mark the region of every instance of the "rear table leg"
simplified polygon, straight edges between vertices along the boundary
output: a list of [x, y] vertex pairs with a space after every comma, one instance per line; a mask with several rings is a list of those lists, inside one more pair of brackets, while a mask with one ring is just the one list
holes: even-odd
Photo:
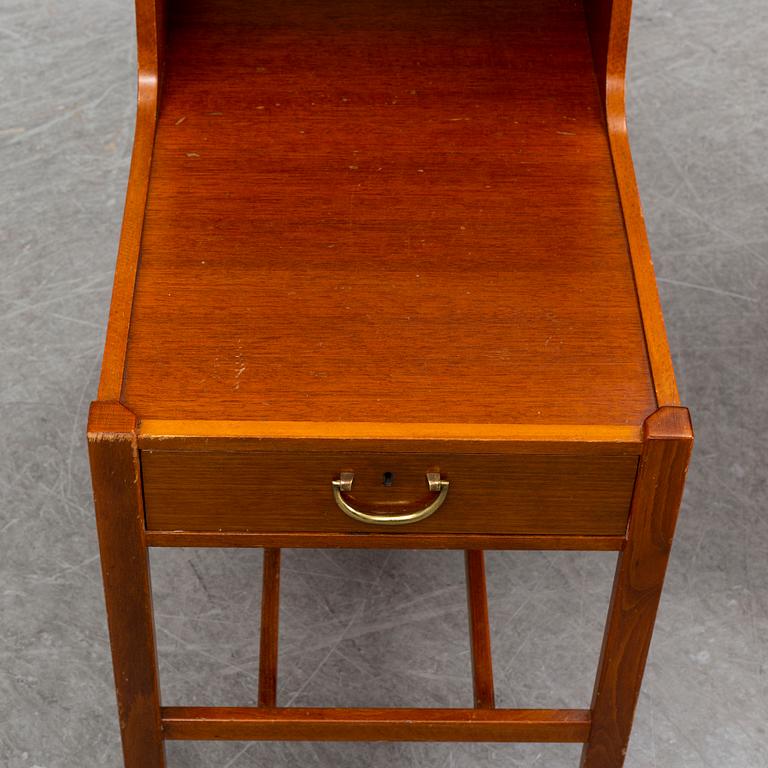
[[260, 636], [259, 680], [258, 706], [263, 707], [276, 707], [278, 650], [279, 624], [279, 595], [281, 550], [277, 548], [265, 548], [263, 555], [263, 579]]
[[480, 709], [491, 709], [495, 708], [494, 683], [493, 678], [489, 619], [484, 559], [484, 552], [480, 550], [465, 550], [465, 563], [470, 637], [472, 660], [474, 703], [474, 707]]

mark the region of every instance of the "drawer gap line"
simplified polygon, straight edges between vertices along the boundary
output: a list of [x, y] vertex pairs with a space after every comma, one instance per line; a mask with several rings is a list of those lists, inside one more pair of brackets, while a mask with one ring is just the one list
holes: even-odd
[[346, 533], [265, 533], [230, 531], [181, 531], [147, 530], [144, 538], [147, 547], [290, 548], [399, 548], [462, 550], [471, 549], [496, 550], [601, 551], [621, 551], [625, 543], [625, 536], [605, 535], [568, 535], [466, 534], [444, 533], [434, 534]]

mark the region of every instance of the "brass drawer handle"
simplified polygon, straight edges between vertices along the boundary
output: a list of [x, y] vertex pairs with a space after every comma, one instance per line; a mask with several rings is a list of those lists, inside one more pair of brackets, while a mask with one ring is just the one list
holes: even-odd
[[[426, 480], [430, 493], [427, 498], [413, 502], [398, 502], [380, 505], [368, 505], [354, 499], [349, 495], [354, 479], [354, 472], [340, 472], [339, 478], [332, 481], [333, 497], [339, 508], [350, 517], [358, 521], [370, 524], [397, 525], [417, 522], [428, 518], [442, 506], [448, 494], [449, 482], [441, 478], [440, 472], [426, 472]], [[387, 514], [381, 512], [388, 509], [399, 510], [407, 510], [399, 514]]]

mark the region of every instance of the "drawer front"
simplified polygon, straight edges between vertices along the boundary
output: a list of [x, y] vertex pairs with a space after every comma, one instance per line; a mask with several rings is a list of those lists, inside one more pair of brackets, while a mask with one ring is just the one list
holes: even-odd
[[[340, 533], [347, 532], [524, 534], [583, 535], [624, 535], [637, 465], [637, 456], [580, 456], [467, 454], [441, 455], [428, 454], [207, 452], [142, 450], [141, 457], [147, 529], [158, 531], [210, 531]], [[354, 472], [354, 483], [349, 500], [369, 510], [386, 510], [388, 505], [414, 501], [415, 506], [430, 500], [425, 473], [437, 472], [450, 483], [444, 502], [428, 519], [401, 525], [359, 522], [341, 510], [333, 496], [332, 482], [343, 472]]]

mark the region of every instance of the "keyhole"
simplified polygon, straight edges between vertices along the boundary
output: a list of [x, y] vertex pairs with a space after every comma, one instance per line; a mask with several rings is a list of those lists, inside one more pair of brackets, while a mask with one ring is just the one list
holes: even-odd
[[389, 487], [393, 485], [394, 477], [393, 473], [389, 471], [383, 473], [383, 484], [385, 487]]

